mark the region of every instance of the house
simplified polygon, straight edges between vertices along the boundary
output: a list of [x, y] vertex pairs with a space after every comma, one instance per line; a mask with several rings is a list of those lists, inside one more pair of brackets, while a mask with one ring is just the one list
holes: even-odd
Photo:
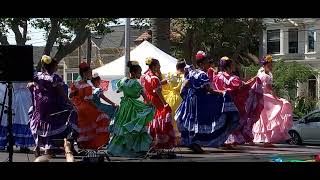
[[[263, 35], [263, 55], [270, 54], [276, 59], [282, 59], [289, 63], [295, 61], [309, 66], [316, 70], [320, 69], [320, 45], [319, 41], [320, 29], [320, 18], [303, 18], [281, 19], [265, 18], [263, 21], [266, 26], [266, 30], [264, 30]], [[319, 75], [315, 76], [311, 76], [307, 82], [300, 84], [298, 84], [298, 88], [296, 94], [298, 96], [308, 96], [314, 98], [319, 99], [320, 95], [319, 91], [320, 85], [320, 79]]]
[[[112, 32], [105, 35], [92, 34], [92, 41], [91, 64], [91, 68], [96, 68], [108, 63], [124, 55], [125, 49], [125, 26], [123, 25], [109, 27]], [[87, 53], [87, 40], [83, 45], [62, 59], [60, 63], [59, 62], [58, 74], [62, 76], [67, 85], [76, 80], [79, 74], [79, 61], [86, 61]], [[132, 50], [136, 45], [134, 41], [146, 30], [137, 29], [132, 27], [130, 30], [130, 46]], [[36, 65], [41, 58], [43, 51], [44, 47], [34, 47], [34, 62]], [[53, 56], [57, 51], [57, 47], [54, 47], [51, 53]]]

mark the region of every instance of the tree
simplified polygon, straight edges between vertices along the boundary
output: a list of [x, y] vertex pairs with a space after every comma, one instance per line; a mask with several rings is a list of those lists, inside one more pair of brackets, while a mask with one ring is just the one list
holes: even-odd
[[170, 54], [170, 18], [152, 18], [151, 21], [152, 39], [152, 44], [153, 44], [160, 49], [165, 52], [169, 54]]
[[[170, 49], [174, 52], [179, 52], [177, 53], [173, 53], [179, 56], [176, 58], [185, 58], [189, 64], [195, 60], [194, 54], [199, 50], [203, 50], [209, 52], [215, 60], [219, 59], [223, 56], [228, 56], [233, 58], [237, 64], [248, 66], [251, 64], [258, 64], [259, 44], [263, 28], [262, 19], [252, 18], [172, 18], [170, 22], [170, 27], [171, 33], [177, 33], [182, 37], [178, 39], [182, 41]], [[161, 27], [167, 30], [167, 26], [161, 25], [155, 26], [153, 19], [147, 18], [144, 19], [138, 18], [134, 20], [137, 26], [140, 26], [144, 27], [148, 25], [152, 27]], [[169, 39], [167, 35], [166, 37], [167, 41]], [[153, 31], [153, 36], [155, 36]]]
[[[53, 47], [56, 43], [59, 45], [57, 53], [52, 56], [59, 61], [72, 52], [86, 41], [91, 31], [95, 31], [99, 34], [104, 34], [110, 32], [110, 29], [106, 26], [111, 22], [117, 23], [117, 18], [0, 18], [0, 44], [9, 44], [7, 39], [7, 35], [10, 29], [14, 32], [17, 45], [24, 45], [29, 38], [27, 35], [27, 28], [29, 23], [34, 27], [38, 29], [43, 29], [47, 31], [46, 37], [45, 37], [47, 41], [44, 50], [43, 54], [50, 55]], [[38, 71], [40, 67], [40, 61], [38, 65]]]
[[[45, 18], [38, 18], [34, 19], [32, 23], [34, 27], [41, 29], [45, 29], [47, 32], [46, 36], [47, 42], [43, 54], [49, 55], [52, 50], [54, 44], [59, 44], [58, 50], [54, 57], [59, 61], [72, 52], [86, 41], [92, 31], [97, 31], [98, 34], [104, 34], [110, 32], [110, 29], [106, 26], [111, 22], [117, 23], [117, 19], [113, 18], [49, 18], [51, 19]], [[40, 62], [38, 65], [38, 70], [40, 67]]]
[[[11, 29], [15, 35], [15, 40], [17, 45], [25, 45], [26, 41], [29, 40], [29, 37], [27, 37], [28, 24], [28, 20], [29, 22], [30, 18], [0, 18], [0, 43], [3, 45], [8, 45], [9, 43], [7, 39], [7, 34], [9, 31], [9, 29]], [[22, 31], [21, 33], [20, 29], [21, 27]]]

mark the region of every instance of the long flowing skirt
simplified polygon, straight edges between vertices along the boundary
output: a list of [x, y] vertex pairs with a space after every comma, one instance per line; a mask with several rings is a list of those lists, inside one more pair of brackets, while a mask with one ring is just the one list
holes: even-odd
[[153, 139], [153, 142], [152, 147], [156, 149], [170, 149], [175, 147], [177, 143], [176, 138], [173, 122], [172, 114], [172, 110], [168, 107], [167, 108], [161, 107], [156, 107], [156, 111], [153, 120], [149, 124], [149, 128], [148, 130]]
[[148, 151], [152, 142], [152, 137], [148, 134], [147, 127], [148, 123], [153, 120], [154, 113], [154, 109], [146, 105], [142, 102], [136, 99], [131, 98], [127, 97], [122, 97], [119, 110], [118, 110], [114, 119], [109, 126], [109, 130], [112, 136], [111, 140], [108, 146], [108, 153], [109, 153], [115, 156], [125, 156], [132, 157], [137, 156]]
[[176, 113], [176, 117], [179, 130], [181, 134], [181, 144], [185, 146], [189, 146], [194, 143], [204, 146], [214, 147], [218, 147], [224, 144], [228, 137], [231, 133], [238, 125], [239, 118], [239, 114], [237, 109], [234, 104], [229, 94], [219, 95], [209, 94], [201, 92], [197, 92], [191, 88], [187, 90], [183, 90], [184, 99], [178, 109]]
[[107, 144], [109, 140], [109, 136], [110, 134], [108, 130], [109, 125], [110, 123], [110, 119], [108, 115], [100, 110], [92, 103], [88, 101], [82, 101], [81, 103], [76, 105], [76, 107], [78, 111], [78, 123], [80, 134], [79, 132], [78, 143], [80, 148], [87, 149], [97, 149]]
[[[12, 103], [13, 111], [13, 136], [14, 144], [17, 146], [25, 148], [26, 147], [31, 147], [35, 145], [34, 139], [30, 130], [28, 113], [29, 109], [32, 105], [32, 100], [30, 91], [27, 89], [18, 89], [14, 92], [13, 97], [13, 105]], [[8, 130], [7, 125], [8, 127], [7, 115], [5, 112], [1, 121], [0, 130], [0, 148], [4, 148], [7, 145], [8, 141], [7, 136]], [[0, 102], [2, 103], [4, 96], [4, 91], [0, 98]], [[8, 97], [6, 97], [6, 105], [8, 101]]]
[[258, 121], [259, 117], [264, 105], [263, 100], [263, 93], [261, 80], [258, 78], [256, 78], [256, 81], [254, 81], [250, 84], [238, 90], [232, 92], [232, 97], [236, 106], [239, 110], [240, 116], [239, 126], [231, 134], [225, 144], [242, 144], [252, 142], [254, 138], [252, 130], [254, 124]]
[[289, 139], [290, 137], [288, 133], [293, 124], [292, 117], [292, 107], [290, 103], [286, 100], [282, 98], [277, 98], [269, 94], [264, 94], [264, 108], [261, 113], [260, 118], [254, 125], [253, 128], [254, 138], [254, 142], [275, 143], [279, 143]]
[[[167, 89], [163, 89], [162, 93], [165, 100], [168, 103], [172, 110], [172, 116], [175, 117], [175, 113], [181, 103], [182, 99], [180, 95], [180, 91], [173, 88], [168, 87]], [[177, 144], [181, 143], [180, 142], [181, 135], [177, 127], [177, 124], [175, 120], [173, 120], [173, 127], [174, 127]]]

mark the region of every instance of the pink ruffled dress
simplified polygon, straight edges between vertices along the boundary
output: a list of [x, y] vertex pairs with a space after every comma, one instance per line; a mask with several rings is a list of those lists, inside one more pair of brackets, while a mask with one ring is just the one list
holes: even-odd
[[266, 74], [262, 67], [258, 72], [258, 76], [261, 80], [263, 84], [263, 92], [264, 108], [260, 115], [260, 119], [253, 125], [254, 142], [273, 143], [278, 143], [283, 142], [289, 139], [290, 137], [288, 133], [293, 124], [292, 115], [292, 107], [289, 101], [285, 99], [276, 97], [271, 94], [271, 89], [266, 85], [271, 85], [273, 78], [271, 73]]
[[244, 83], [239, 77], [234, 75], [230, 75], [225, 72], [220, 72], [214, 76], [213, 81], [213, 85], [215, 89], [225, 91], [229, 91], [236, 106], [239, 112], [240, 118], [239, 124], [236, 130], [232, 132], [228, 139], [225, 143], [228, 144], [242, 144], [252, 142], [254, 137], [253, 138], [252, 128], [259, 118], [259, 116], [263, 108], [263, 97], [262, 84], [259, 78], [256, 77], [254, 81], [247, 85], [244, 85]]

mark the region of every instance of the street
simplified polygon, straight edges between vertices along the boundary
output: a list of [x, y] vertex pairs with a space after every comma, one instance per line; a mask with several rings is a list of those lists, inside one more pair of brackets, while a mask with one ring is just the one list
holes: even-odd
[[[110, 157], [112, 162], [270, 162], [276, 158], [280, 158], [284, 161], [289, 160], [312, 160], [314, 155], [320, 154], [320, 146], [313, 146], [307, 145], [303, 146], [299, 146], [284, 144], [277, 144], [275, 148], [265, 148], [260, 145], [258, 146], [239, 146], [234, 150], [225, 150], [218, 148], [204, 148], [209, 154], [192, 154], [188, 148], [175, 148], [177, 158], [173, 159], [154, 159], [134, 158], [114, 157]], [[16, 150], [13, 157], [13, 162], [30, 162], [34, 161], [35, 157], [32, 153], [26, 154], [20, 153]], [[63, 155], [58, 155], [58, 156], [50, 160], [50, 162], [65, 162], [65, 159]], [[5, 162], [8, 157], [8, 153], [3, 150], [0, 154], [0, 161]], [[81, 157], [76, 157], [76, 161], [81, 161]]]

